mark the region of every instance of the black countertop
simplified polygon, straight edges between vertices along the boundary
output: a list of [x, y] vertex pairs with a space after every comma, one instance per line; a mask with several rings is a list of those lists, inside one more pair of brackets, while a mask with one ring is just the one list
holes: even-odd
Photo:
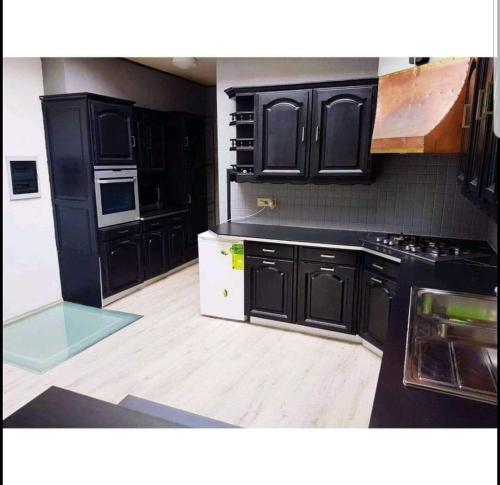
[[411, 286], [492, 295], [497, 284], [497, 269], [487, 265], [496, 265], [496, 255], [476, 259], [485, 266], [466, 261], [444, 262], [434, 264], [395, 252], [370, 243], [363, 243], [359, 240], [367, 236], [368, 232], [232, 223], [227, 223], [211, 228], [217, 234], [247, 238], [270, 239], [297, 242], [365, 247], [402, 259], [397, 292], [395, 296], [370, 422], [370, 427], [402, 427], [406, 428], [419, 427], [497, 427], [497, 406], [421, 389], [407, 387], [402, 384], [410, 296]]
[[183, 213], [188, 213], [189, 209], [185, 207], [178, 207], [176, 208], [173, 207], [169, 208], [149, 210], [141, 210], [140, 215], [141, 220], [148, 220], [165, 217]]

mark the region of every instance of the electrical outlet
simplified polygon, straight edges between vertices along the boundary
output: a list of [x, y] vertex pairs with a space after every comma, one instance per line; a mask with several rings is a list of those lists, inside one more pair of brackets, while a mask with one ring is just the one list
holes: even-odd
[[274, 209], [277, 205], [277, 200], [276, 198], [258, 197], [257, 200], [257, 206], [260, 207], [267, 207], [271, 209]]

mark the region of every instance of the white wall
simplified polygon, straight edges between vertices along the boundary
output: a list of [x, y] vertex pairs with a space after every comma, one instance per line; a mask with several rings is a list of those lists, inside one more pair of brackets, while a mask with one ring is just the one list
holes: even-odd
[[[222, 58], [217, 60], [217, 99], [219, 186], [219, 206], [220, 222], [225, 221], [227, 217], [226, 204], [226, 169], [236, 161], [235, 152], [229, 152], [230, 138], [234, 138], [235, 129], [229, 126], [230, 114], [234, 109], [234, 100], [230, 100], [224, 92], [228, 87], [237, 86], [251, 86], [344, 80], [377, 77], [378, 73], [378, 58]], [[233, 183], [232, 190], [238, 190], [237, 186]]]
[[[60, 280], [55, 238], [45, 145], [42, 114], [39, 96], [43, 94], [43, 86], [41, 62], [39, 58], [3, 58], [3, 259], [3, 321], [61, 299]], [[10, 201], [5, 156], [36, 156], [38, 160], [38, 173], [41, 198]]]
[[206, 108], [206, 87], [184, 79], [164, 73], [117, 58], [42, 58], [45, 94], [57, 94], [81, 92], [88, 92], [136, 101], [138, 106], [168, 111], [182, 111], [204, 115]]

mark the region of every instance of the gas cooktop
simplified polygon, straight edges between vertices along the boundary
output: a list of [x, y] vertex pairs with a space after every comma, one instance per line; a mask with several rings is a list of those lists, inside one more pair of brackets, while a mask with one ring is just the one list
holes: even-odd
[[488, 256], [488, 253], [482, 248], [475, 246], [473, 241], [465, 241], [453, 239], [446, 239], [424, 236], [406, 235], [402, 233], [400, 234], [374, 235], [368, 234], [364, 241], [379, 245], [398, 252], [420, 258], [434, 263], [438, 262], [467, 259]]

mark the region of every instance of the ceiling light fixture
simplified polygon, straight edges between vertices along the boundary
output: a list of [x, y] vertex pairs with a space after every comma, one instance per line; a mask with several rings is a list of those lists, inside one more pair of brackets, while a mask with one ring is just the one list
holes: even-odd
[[172, 61], [173, 65], [181, 69], [188, 69], [192, 68], [196, 66], [198, 62], [196, 58], [192, 57], [178, 57], [176, 58], [172, 58]]

